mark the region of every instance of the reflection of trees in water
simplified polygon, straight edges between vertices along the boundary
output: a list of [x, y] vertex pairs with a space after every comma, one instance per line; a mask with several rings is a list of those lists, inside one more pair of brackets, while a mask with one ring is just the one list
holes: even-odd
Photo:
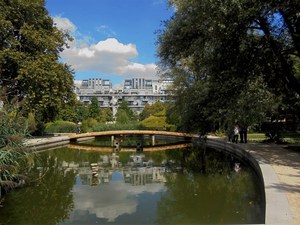
[[[71, 192], [75, 179], [75, 175], [73, 171], [65, 172], [61, 165], [61, 161], [58, 161], [58, 158], [47, 154], [42, 154], [38, 157], [37, 168], [31, 170], [33, 176], [38, 177], [42, 174], [42, 178], [28, 187], [19, 191], [12, 192], [7, 198], [6, 205], [0, 211], [0, 218], [1, 224], [11, 224], [15, 225], [19, 224], [42, 225], [54, 225], [68, 218], [69, 213], [73, 210], [73, 197]], [[4, 215], [11, 215], [12, 210], [16, 210], [23, 213], [15, 213], [13, 217], [8, 217]], [[38, 165], [44, 166], [39, 168]], [[41, 168], [44, 171], [41, 173]]]
[[198, 147], [180, 151], [173, 151], [167, 152], [167, 155], [175, 161], [172, 168], [182, 168], [175, 174], [166, 174], [166, 181], [167, 191], [158, 204], [158, 224], [188, 224], [211, 223], [215, 224], [234, 223], [264, 223], [263, 203], [263, 193], [260, 192], [260, 186], [252, 173], [243, 165], [242, 170], [237, 173], [233, 169], [233, 165], [236, 160], [227, 154], [210, 149], [199, 149]]
[[[185, 149], [172, 150], [157, 152], [144, 152], [146, 159], [151, 159], [158, 165], [165, 164], [166, 192], [162, 196], [157, 205], [157, 224], [188, 224], [211, 223], [263, 223], [264, 214], [261, 210], [263, 203], [258, 183], [254, 182], [255, 177], [249, 172], [245, 165], [241, 164], [242, 169], [237, 173], [233, 170], [234, 163], [239, 161], [227, 154], [210, 149], [202, 149], [196, 146]], [[68, 217], [73, 208], [73, 197], [71, 192], [75, 179], [75, 174], [71, 167], [73, 165], [80, 165], [85, 162], [97, 162], [108, 153], [58, 149], [53, 151], [46, 152], [40, 155], [36, 164], [37, 169], [31, 169], [31, 173], [38, 177], [40, 173], [44, 175], [40, 182], [20, 191], [12, 192], [7, 198], [7, 204], [4, 208], [0, 208], [0, 224], [29, 224], [33, 225], [44, 224], [58, 224]], [[122, 165], [127, 165], [131, 153], [120, 152], [119, 159]], [[63, 167], [67, 164], [71, 164], [69, 168]], [[8, 218], [3, 215], [14, 215]], [[23, 213], [11, 213], [17, 211]]]

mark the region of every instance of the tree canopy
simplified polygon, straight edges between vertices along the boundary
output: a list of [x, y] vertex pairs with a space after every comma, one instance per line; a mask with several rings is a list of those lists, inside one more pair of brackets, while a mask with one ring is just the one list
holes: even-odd
[[[271, 102], [275, 99], [276, 94], [282, 96], [281, 102], [291, 108], [291, 100], [299, 102], [300, 88], [299, 60], [300, 56], [299, 42], [300, 34], [300, 18], [299, 14], [300, 2], [295, 0], [283, 1], [229, 0], [221, 1], [205, 0], [199, 1], [169, 0], [170, 4], [176, 8], [174, 16], [165, 23], [165, 29], [158, 34], [158, 54], [161, 60], [161, 65], [165, 71], [165, 75], [173, 77], [174, 81], [175, 96], [177, 97], [177, 108], [180, 112], [181, 122], [183, 129], [192, 129], [210, 121], [221, 122], [227, 119], [233, 115], [237, 107], [241, 108], [242, 99], [248, 97], [244, 94], [253, 87], [254, 81], [259, 80], [262, 84], [256, 86], [257, 90], [265, 90], [261, 94]], [[259, 96], [251, 95], [256, 109], [261, 102], [255, 100]], [[259, 110], [264, 113], [272, 111], [272, 105], [268, 109], [264, 107]]]
[[139, 116], [140, 117], [140, 121], [138, 124], [139, 126], [147, 129], [164, 130], [174, 130], [175, 126], [175, 125], [171, 123], [173, 121], [169, 120], [167, 122], [167, 111], [171, 105], [167, 104], [163, 104], [162, 102], [158, 101], [151, 105], [147, 104], [146, 104], [144, 109]]
[[0, 88], [4, 91], [8, 101], [15, 98], [23, 102], [22, 108], [28, 113], [31, 112], [38, 114], [42, 121], [49, 121], [55, 119], [61, 106], [74, 100], [73, 87], [73, 73], [69, 66], [58, 61], [60, 52], [64, 49], [67, 40], [71, 39], [69, 35], [59, 30], [54, 26], [53, 21], [45, 7], [45, 0], [13, 0], [9, 1], [5, 0], [0, 0], [0, 66]]
[[133, 111], [129, 106], [129, 103], [125, 100], [124, 99], [120, 105], [119, 104], [118, 110], [116, 114], [116, 122], [122, 124], [128, 124], [136, 121], [136, 117]]

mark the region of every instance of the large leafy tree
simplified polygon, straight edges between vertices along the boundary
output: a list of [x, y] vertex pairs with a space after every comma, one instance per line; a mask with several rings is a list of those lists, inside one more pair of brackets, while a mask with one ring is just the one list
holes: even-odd
[[98, 100], [96, 96], [93, 96], [91, 100], [91, 102], [88, 107], [89, 113], [89, 117], [97, 120], [98, 119], [100, 118], [101, 112], [99, 106]]
[[166, 129], [171, 130], [169, 129], [174, 129], [174, 126], [173, 126], [167, 122], [171, 122], [171, 120], [167, 121], [167, 109], [170, 107], [169, 104], [163, 104], [163, 103], [159, 101], [157, 102], [156, 102], [152, 105], [146, 104], [144, 109], [139, 116], [140, 119], [139, 126], [149, 129], [161, 129], [165, 130]]
[[144, 108], [140, 115], [139, 114], [139, 119], [142, 120], [143, 120], [151, 116], [151, 115], [156, 116], [156, 114], [165, 114], [166, 109], [163, 103], [159, 101], [158, 101], [151, 105], [147, 103]]
[[49, 121], [55, 118], [63, 104], [67, 104], [74, 100], [73, 87], [73, 78], [72, 71], [69, 66], [58, 61], [60, 53], [63, 49], [67, 40], [70, 39], [69, 35], [62, 32], [53, 25], [53, 21], [45, 7], [45, 0], [0, 0], [0, 78], [0, 88], [6, 90], [6, 97], [10, 100], [16, 97], [23, 102], [23, 109], [27, 112], [32, 112], [39, 115], [40, 120], [45, 121]]
[[300, 56], [299, 41], [300, 23], [299, 12], [300, 2], [295, 0], [283, 1], [260, 1], [246, 0], [236, 1], [232, 0], [218, 1], [207, 0], [199, 1], [169, 0], [176, 9], [174, 16], [167, 22], [165, 30], [158, 35], [158, 54], [167, 73], [174, 78], [177, 98], [177, 107], [180, 111], [182, 127], [188, 128], [213, 120], [221, 120], [228, 117], [235, 110], [240, 98], [246, 97], [245, 93], [253, 80], [261, 79], [263, 86], [257, 86], [271, 92], [275, 95], [282, 95], [282, 101], [291, 106], [290, 98], [299, 102], [300, 88], [299, 65], [298, 61]]
[[128, 124], [136, 121], [136, 116], [132, 109], [129, 107], [129, 103], [125, 100], [124, 99], [120, 105], [119, 104], [118, 110], [116, 114], [116, 119], [117, 123], [124, 124]]

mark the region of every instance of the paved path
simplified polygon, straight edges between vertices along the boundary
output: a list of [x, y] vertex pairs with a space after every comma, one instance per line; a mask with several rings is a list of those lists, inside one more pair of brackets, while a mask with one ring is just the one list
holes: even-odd
[[250, 151], [257, 155], [261, 156], [263, 158], [270, 164], [277, 175], [280, 182], [280, 184], [274, 187], [277, 191], [281, 192], [285, 192], [289, 203], [293, 218], [291, 223], [294, 225], [300, 225], [300, 151], [296, 151], [288, 150], [286, 145], [267, 144], [255, 143], [250, 143], [246, 144], [241, 144], [245, 149]]

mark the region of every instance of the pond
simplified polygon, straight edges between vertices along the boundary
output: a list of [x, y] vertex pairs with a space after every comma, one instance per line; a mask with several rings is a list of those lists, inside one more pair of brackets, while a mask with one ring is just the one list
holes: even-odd
[[[93, 151], [83, 150], [81, 145], [77, 149], [65, 147], [38, 153], [32, 167], [28, 173], [34, 179], [29, 186], [13, 191], [6, 195], [5, 201], [0, 209], [0, 225], [76, 225], [105, 224], [235, 224], [245, 224], [264, 223], [265, 211], [264, 188], [253, 169], [245, 162], [230, 154], [205, 147], [200, 143], [194, 143], [182, 148], [157, 151], [135, 151], [128, 151], [124, 148], [117, 152], [103, 150]], [[87, 144], [94, 146], [101, 146], [102, 141], [95, 141]]]

